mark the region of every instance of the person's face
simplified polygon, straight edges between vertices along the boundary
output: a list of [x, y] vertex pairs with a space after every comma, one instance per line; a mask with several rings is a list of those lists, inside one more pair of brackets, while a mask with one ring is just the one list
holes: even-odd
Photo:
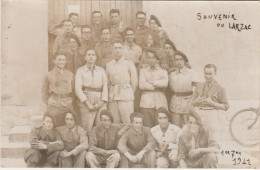
[[152, 46], [154, 44], [153, 37], [150, 35], [147, 36], [147, 40], [146, 43], [147, 41], [147, 46]]
[[75, 122], [74, 118], [71, 113], [67, 113], [65, 118], [65, 122], [66, 126], [70, 129], [74, 127], [75, 126]]
[[100, 13], [94, 13], [93, 16], [93, 23], [97, 25], [101, 24], [102, 20], [102, 14]]
[[63, 26], [64, 28], [65, 33], [69, 33], [73, 30], [73, 26], [71, 22], [64, 22]]
[[74, 38], [70, 38], [69, 41], [69, 46], [71, 50], [77, 50], [79, 46], [78, 46], [77, 42]]
[[110, 19], [112, 24], [116, 24], [119, 23], [120, 19], [120, 17], [118, 13], [111, 13], [110, 15]]
[[82, 31], [82, 39], [85, 40], [90, 40], [91, 38], [91, 29], [89, 28], [83, 28]]
[[140, 131], [142, 129], [143, 125], [143, 119], [139, 117], [134, 117], [133, 120], [132, 124], [134, 129], [137, 131]]
[[126, 33], [126, 40], [128, 43], [132, 43], [134, 41], [135, 37], [134, 32], [132, 30], [128, 30]]
[[151, 30], [157, 31], [158, 30], [158, 26], [156, 22], [154, 21], [156, 20], [151, 19], [153, 20], [149, 20], [151, 21], [149, 22]]
[[159, 34], [159, 38], [162, 40], [165, 40], [164, 31], [160, 30], [162, 31], [159, 31], [158, 36]]
[[188, 123], [188, 127], [189, 131], [193, 134], [196, 134], [197, 133], [199, 129], [199, 125], [197, 121], [194, 117], [190, 116], [189, 117]]
[[146, 16], [143, 14], [138, 14], [136, 18], [137, 21], [137, 25], [142, 26], [143, 26], [146, 20]]
[[185, 63], [182, 56], [178, 55], [176, 55], [175, 58], [175, 62], [178, 68], [180, 69], [184, 67], [184, 63]]
[[168, 55], [173, 55], [174, 53], [174, 51], [171, 45], [167, 44], [165, 44], [165, 53]]
[[115, 59], [118, 60], [122, 58], [122, 44], [120, 43], [114, 43], [114, 51]]
[[78, 22], [78, 16], [74, 15], [72, 15], [70, 19], [73, 23], [74, 26], [77, 26]]
[[62, 55], [60, 55], [56, 56], [56, 57], [53, 61], [56, 67], [57, 66], [59, 68], [64, 68], [66, 63], [66, 56]]
[[102, 31], [102, 35], [101, 36], [103, 40], [103, 41], [108, 42], [109, 41], [111, 36], [110, 31], [109, 29], [105, 29], [103, 30]]
[[45, 130], [49, 130], [53, 129], [54, 125], [53, 120], [52, 118], [46, 116], [44, 120], [43, 121], [43, 126]]
[[109, 129], [111, 124], [112, 124], [112, 123], [109, 117], [105, 115], [102, 115], [101, 118], [101, 124], [105, 129]]
[[216, 75], [214, 68], [205, 68], [204, 71], [205, 80], [210, 82], [215, 79], [215, 75]]
[[95, 63], [95, 62], [97, 58], [94, 50], [88, 50], [86, 54], [85, 59], [87, 63], [91, 64]]
[[147, 60], [150, 65], [153, 66], [156, 64], [156, 59], [155, 55], [151, 52], [147, 52]]
[[158, 113], [158, 117], [157, 117], [160, 127], [163, 129], [167, 128], [169, 123], [169, 120], [166, 114], [162, 113]]

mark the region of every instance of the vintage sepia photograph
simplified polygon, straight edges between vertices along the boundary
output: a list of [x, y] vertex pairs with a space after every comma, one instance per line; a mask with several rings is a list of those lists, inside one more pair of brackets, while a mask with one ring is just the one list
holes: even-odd
[[1, 0], [1, 157], [0, 168], [189, 168], [260, 169], [260, 2], [258, 1], [176, 1], [62, 0]]

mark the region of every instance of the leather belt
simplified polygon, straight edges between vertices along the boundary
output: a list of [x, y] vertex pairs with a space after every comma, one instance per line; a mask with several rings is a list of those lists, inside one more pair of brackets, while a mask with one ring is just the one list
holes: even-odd
[[89, 91], [98, 92], [102, 92], [102, 88], [96, 88], [86, 87], [82, 87], [82, 90], [85, 91]]
[[72, 93], [64, 94], [60, 94], [52, 93], [51, 96], [56, 97], [65, 98], [72, 97]]
[[153, 90], [141, 90], [144, 92], [165, 92], [165, 89], [163, 88], [156, 88]]
[[186, 96], [190, 96], [194, 94], [193, 93], [192, 91], [186, 92], [177, 92], [173, 91], [173, 95], [178, 96], [182, 96], [182, 97]]

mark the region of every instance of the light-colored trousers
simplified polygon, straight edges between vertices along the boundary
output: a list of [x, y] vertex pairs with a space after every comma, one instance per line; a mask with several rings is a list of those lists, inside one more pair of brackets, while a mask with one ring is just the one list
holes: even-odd
[[119, 101], [112, 101], [108, 103], [108, 109], [112, 116], [113, 116], [114, 122], [115, 123], [120, 124], [118, 123], [129, 124], [130, 122], [130, 114], [134, 112], [134, 102], [132, 101], [121, 101], [117, 100]]
[[[100, 165], [106, 163], [106, 168], [114, 168], [118, 166], [120, 159], [120, 154], [118, 153], [116, 153], [104, 156], [104, 155], [95, 154], [92, 152], [87, 152], [86, 156], [86, 160], [87, 164], [90, 168], [99, 168], [102, 166]], [[111, 159], [108, 160], [108, 159], [111, 155]]]

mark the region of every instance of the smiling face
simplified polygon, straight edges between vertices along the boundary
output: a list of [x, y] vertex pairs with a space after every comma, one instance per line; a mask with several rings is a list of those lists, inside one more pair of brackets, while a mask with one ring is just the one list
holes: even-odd
[[73, 115], [71, 113], [67, 113], [65, 117], [65, 123], [67, 127], [67, 128], [72, 129], [75, 125], [75, 121]]
[[216, 73], [213, 67], [209, 68], [204, 68], [204, 72], [205, 80], [209, 82], [213, 81], [214, 79], [215, 81], [215, 77]]
[[157, 119], [161, 128], [164, 129], [166, 129], [167, 128], [169, 124], [169, 120], [167, 115], [164, 113], [158, 113]]
[[64, 68], [66, 63], [66, 56], [62, 55], [57, 55], [55, 59], [53, 60], [53, 64], [54, 63], [56, 67], [60, 68]]
[[134, 32], [135, 31], [129, 30], [126, 32], [126, 40], [129, 44], [130, 43], [134, 42], [135, 37]]
[[138, 14], [136, 17], [138, 27], [139, 26], [143, 26], [146, 20], [146, 16], [143, 14]]
[[88, 64], [94, 64], [95, 63], [97, 58], [94, 50], [88, 50], [86, 54], [85, 59]]
[[134, 130], [139, 131], [142, 129], [143, 125], [143, 118], [139, 117], [135, 117], [134, 116], [132, 124], [134, 129]]
[[94, 13], [92, 16], [93, 22], [94, 24], [99, 25], [101, 24], [102, 20], [102, 14], [100, 13]]

